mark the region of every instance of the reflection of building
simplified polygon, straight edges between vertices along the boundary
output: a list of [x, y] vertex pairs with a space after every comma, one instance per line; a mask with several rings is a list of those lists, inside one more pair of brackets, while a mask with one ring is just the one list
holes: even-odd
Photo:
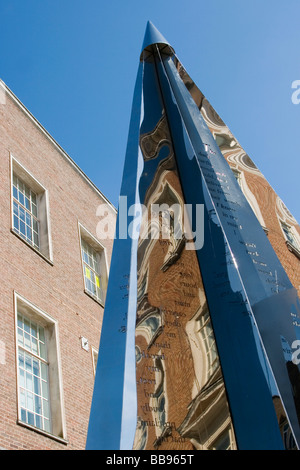
[[[140, 183], [141, 191], [145, 191], [144, 204], [146, 208], [141, 229], [138, 251], [138, 297], [136, 335], [136, 350], [138, 409], [138, 423], [134, 448], [139, 449], [235, 449], [235, 440], [230, 418], [223, 380], [200, 273], [194, 250], [187, 250], [185, 246], [186, 241], [183, 234], [184, 216], [184, 201], [166, 120], [162, 118], [154, 129], [141, 137], [141, 143], [145, 164], [145, 186], [142, 179]], [[151, 208], [158, 204], [161, 210], [160, 217], [151, 218]], [[151, 166], [147, 163], [157, 158], [157, 164], [154, 169], [152, 161]], [[150, 233], [158, 235], [150, 237]], [[152, 179], [148, 178], [151, 171]]]
[[300, 253], [300, 228], [298, 223], [272, 188], [266, 179], [240, 145], [228, 128], [205, 97], [187, 74], [179, 62], [177, 66], [182, 78], [198, 106], [205, 121], [213, 135], [224, 157], [228, 162], [238, 181], [242, 190], [255, 214], [265, 231], [277, 255], [296, 289], [300, 292], [300, 269], [299, 265]]
[[[162, 93], [163, 99], [157, 98], [165, 85], [163, 72], [158, 73], [161, 89], [155, 91], [154, 69], [159, 70], [166, 57], [163, 44], [148, 47], [144, 56], [144, 70], [150, 91], [148, 96], [145, 86], [143, 98], [144, 117], [140, 131], [140, 144], [144, 161], [144, 170], [139, 182], [140, 201], [146, 206], [142, 223], [138, 247], [138, 299], [136, 323], [136, 368], [138, 411], [138, 420], [134, 449], [234, 449], [238, 447], [219, 356], [203, 281], [195, 253], [187, 249], [187, 241], [183, 235], [184, 215], [183, 210], [176, 213], [171, 208], [167, 215], [165, 206], [182, 208], [185, 202], [181, 185], [182, 175], [178, 173], [172, 131], [181, 132], [179, 126], [168, 127], [170, 117], [162, 104], [169, 99]], [[299, 249], [300, 245], [300, 227], [226, 126], [187, 74], [174, 55], [173, 60], [182, 79], [197, 105], [223, 156], [228, 163], [244, 195], [263, 230], [261, 236], [268, 237], [280, 261], [295, 288], [300, 289]], [[294, 448], [294, 443], [281, 400], [276, 394], [271, 400], [272, 387], [267, 390], [272, 404], [272, 419], [277, 417], [285, 448]], [[293, 387], [292, 396], [298, 411], [299, 369], [287, 361], [288, 376]], [[255, 264], [260, 263], [260, 273], [266, 265], [260, 259], [254, 243], [239, 241], [245, 245]], [[220, 270], [221, 278], [215, 281], [219, 287], [224, 280], [223, 296], [228, 296], [230, 283]], [[161, 215], [153, 224], [150, 216], [153, 203], [161, 206]], [[170, 82], [174, 79], [172, 65], [167, 64], [165, 70]], [[279, 288], [276, 277], [265, 282], [272, 282], [272, 292], [279, 293]], [[243, 304], [243, 297], [235, 290], [234, 302]], [[233, 217], [234, 210], [226, 206], [224, 217]], [[211, 187], [219, 185], [210, 175], [205, 178], [212, 178]], [[154, 230], [160, 237], [146, 237]], [[166, 106], [168, 111], [174, 109], [170, 100]], [[222, 257], [230, 256], [224, 246]], [[166, 224], [171, 229], [162, 231]], [[174, 86], [174, 95], [179, 90]], [[233, 370], [235, 361], [232, 357]]]
[[7, 449], [84, 449], [94, 382], [94, 376], [111, 251], [112, 241], [97, 238], [97, 225], [99, 221], [96, 212], [99, 205], [104, 204], [114, 220], [116, 211], [100, 192], [2, 82], [0, 88], [5, 99], [0, 102], [0, 170], [1, 180], [0, 195], [1, 217], [0, 242], [0, 257], [2, 278], [0, 292], [1, 326], [0, 349], [0, 402], [1, 408], [0, 447]]

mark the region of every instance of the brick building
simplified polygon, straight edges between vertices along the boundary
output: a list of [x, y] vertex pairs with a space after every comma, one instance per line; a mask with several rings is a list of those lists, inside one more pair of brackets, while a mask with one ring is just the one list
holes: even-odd
[[1, 218], [0, 237], [0, 258], [1, 268], [0, 309], [1, 334], [0, 339], [0, 403], [1, 407], [0, 432], [0, 448], [5, 449], [71, 449], [84, 449], [93, 389], [95, 368], [112, 246], [112, 240], [102, 239], [97, 232], [98, 217], [97, 210], [103, 203], [111, 217], [115, 220], [116, 210], [111, 204], [6, 86], [2, 81], [0, 87], [0, 201]]

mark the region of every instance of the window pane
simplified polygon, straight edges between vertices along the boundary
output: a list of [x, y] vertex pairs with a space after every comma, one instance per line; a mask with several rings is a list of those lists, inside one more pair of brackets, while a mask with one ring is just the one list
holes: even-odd
[[31, 228], [27, 225], [26, 226], [26, 239], [31, 242], [32, 238], [32, 232]]
[[18, 343], [21, 345], [23, 345], [23, 329], [22, 331], [19, 327], [18, 330]]
[[26, 422], [26, 410], [22, 408], [21, 411], [21, 421]]
[[30, 198], [30, 190], [27, 185], [26, 187], [25, 185], [25, 195], [29, 200]]
[[46, 418], [50, 418], [49, 402], [48, 401], [43, 399], [43, 414]]
[[47, 360], [47, 356], [46, 347], [44, 343], [40, 343], [40, 349], [39, 354], [42, 359]]
[[29, 334], [25, 333], [24, 336], [24, 345], [27, 349], [31, 349], [30, 336]]
[[21, 204], [24, 205], [24, 197], [23, 193], [19, 191], [18, 194], [18, 199]]
[[25, 378], [24, 374], [25, 374], [23, 369], [20, 369], [20, 373], [19, 378], [20, 387], [24, 388], [25, 386]]
[[47, 366], [43, 363], [39, 364], [41, 365], [41, 375], [42, 379], [46, 381], [47, 379]]
[[37, 216], [37, 206], [34, 204], [32, 204], [32, 213], [36, 218]]
[[44, 329], [45, 328], [39, 327], [39, 340], [43, 342], [45, 342]]
[[20, 406], [23, 408], [25, 408], [26, 404], [25, 394], [24, 390], [21, 390], [20, 393]]
[[31, 206], [30, 199], [29, 200], [26, 196], [25, 199], [25, 205], [26, 209], [30, 211], [31, 210]]
[[39, 395], [41, 394], [40, 391], [41, 393], [40, 386], [40, 379], [38, 377], [34, 376], [34, 388], [33, 390], [35, 394]]
[[31, 373], [27, 372], [26, 373], [26, 389], [31, 392], [33, 391], [33, 378]]
[[24, 319], [24, 330], [28, 333], [30, 333], [30, 321], [28, 319]]
[[21, 328], [23, 328], [23, 320], [21, 315], [19, 313], [18, 315], [18, 320], [17, 318], [18, 324], [18, 326]]
[[33, 427], [34, 425], [34, 414], [30, 412], [28, 412], [28, 416], [27, 420], [28, 424], [32, 425]]
[[35, 337], [36, 339], [37, 337], [37, 324], [33, 322], [31, 322], [31, 335]]
[[46, 419], [44, 419], [44, 430], [48, 432], [51, 432], [50, 421]]
[[20, 351], [19, 354], [19, 366], [23, 368], [24, 368], [24, 353]]
[[27, 392], [27, 398], [26, 402], [27, 404], [27, 408], [28, 410], [33, 412], [34, 410], [34, 405], [33, 394], [29, 392]]
[[43, 413], [42, 412], [42, 407], [41, 398], [37, 396], [35, 396], [35, 412], [39, 414]]
[[14, 200], [13, 207], [13, 212], [17, 217], [18, 215], [18, 205]]
[[32, 223], [32, 227], [35, 232], [38, 233], [38, 224], [37, 220], [33, 219]]
[[38, 247], [39, 245], [38, 234], [35, 232], [33, 232], [33, 238], [34, 236], [33, 242], [34, 240], [34, 245]]
[[30, 214], [26, 211], [25, 215], [25, 219], [26, 223], [30, 228], [31, 226], [31, 218]]
[[19, 231], [19, 218], [18, 220], [17, 216], [14, 215], [13, 222], [13, 228], [17, 231]]
[[39, 377], [40, 373], [39, 375], [39, 361], [37, 359], [33, 359], [33, 374], [38, 377]]
[[20, 229], [19, 227], [20, 234], [24, 236], [25, 237], [26, 237], [25, 230], [25, 223], [22, 221], [20, 221]]
[[42, 397], [44, 398], [48, 398], [48, 387], [46, 382], [44, 381], [42, 381]]
[[36, 415], [35, 417], [36, 421], [36, 427], [41, 428], [42, 428], [42, 420], [41, 416]]

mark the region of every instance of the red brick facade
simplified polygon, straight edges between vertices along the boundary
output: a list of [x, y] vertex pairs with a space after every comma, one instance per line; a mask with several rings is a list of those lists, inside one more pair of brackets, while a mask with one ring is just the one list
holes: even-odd
[[[0, 107], [0, 207], [1, 215], [0, 238], [1, 285], [0, 304], [1, 331], [0, 390], [1, 417], [0, 432], [0, 447], [6, 449], [84, 449], [85, 445], [94, 380], [92, 348], [98, 349], [103, 306], [85, 292], [80, 245], [79, 223], [96, 238], [99, 219], [96, 214], [99, 204], [105, 204], [114, 218], [116, 213], [114, 208], [22, 105], [7, 88]], [[58, 348], [60, 355], [62, 402], [64, 433], [58, 439], [27, 426], [18, 423], [18, 403], [14, 298], [18, 294], [57, 322]], [[42, 256], [12, 231], [11, 198], [11, 171], [12, 159], [16, 159], [48, 192], [50, 225], [49, 229], [52, 254], [50, 260]], [[104, 247], [108, 267], [110, 263], [112, 240], [100, 240]], [[88, 351], [82, 347], [81, 337], [88, 339]]]

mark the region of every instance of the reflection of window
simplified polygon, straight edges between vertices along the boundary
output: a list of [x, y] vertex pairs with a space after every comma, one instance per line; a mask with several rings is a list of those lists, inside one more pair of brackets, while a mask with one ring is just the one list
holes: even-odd
[[23, 425], [30, 426], [63, 439], [65, 434], [63, 417], [60, 364], [58, 349], [57, 330], [57, 324], [52, 318], [29, 303], [17, 294], [15, 294], [16, 306], [16, 327], [18, 371], [18, 422]]
[[144, 450], [147, 444], [148, 431], [146, 423], [139, 417], [138, 416], [137, 425], [135, 436], [133, 447], [134, 450]]
[[211, 450], [231, 450], [233, 446], [232, 445], [231, 438], [231, 434], [230, 429], [228, 429], [222, 433], [216, 440], [213, 444], [211, 448]]
[[157, 413], [159, 421], [161, 428], [165, 427], [166, 419], [165, 400], [164, 381], [165, 375], [163, 366], [162, 362], [160, 358], [159, 358], [157, 359], [156, 360], [155, 365], [159, 371], [160, 381], [154, 395], [156, 400], [157, 400]]
[[236, 179], [239, 184], [240, 186], [241, 184], [241, 175], [240, 171], [239, 171], [235, 169], [231, 168], [234, 175]]
[[284, 445], [286, 450], [296, 449], [296, 445], [292, 434], [290, 428], [289, 424], [285, 424], [282, 431], [283, 433], [283, 437]]
[[12, 157], [12, 230], [26, 242], [49, 260], [51, 260], [52, 256], [51, 246], [50, 242], [48, 198], [47, 192], [43, 186], [21, 165]]
[[212, 375], [218, 366], [219, 365], [218, 356], [217, 352], [215, 339], [208, 311], [207, 311], [199, 317], [199, 323], [200, 327], [199, 332], [202, 339], [202, 343], [204, 347], [206, 352], [207, 362], [207, 368], [208, 378]]
[[236, 169], [231, 167], [231, 169], [242, 191], [254, 213], [266, 234], [268, 233], [268, 229], [266, 227], [265, 222], [264, 220], [256, 198], [249, 188], [246, 181], [244, 173]]
[[295, 249], [299, 250], [299, 245], [296, 239], [296, 237], [292, 230], [292, 228], [283, 222], [281, 222], [281, 226], [286, 239], [289, 244], [291, 244]]
[[81, 243], [81, 250], [83, 270], [85, 291], [100, 303], [104, 303], [105, 299], [107, 282], [107, 269], [104, 249], [100, 243], [80, 225]]

